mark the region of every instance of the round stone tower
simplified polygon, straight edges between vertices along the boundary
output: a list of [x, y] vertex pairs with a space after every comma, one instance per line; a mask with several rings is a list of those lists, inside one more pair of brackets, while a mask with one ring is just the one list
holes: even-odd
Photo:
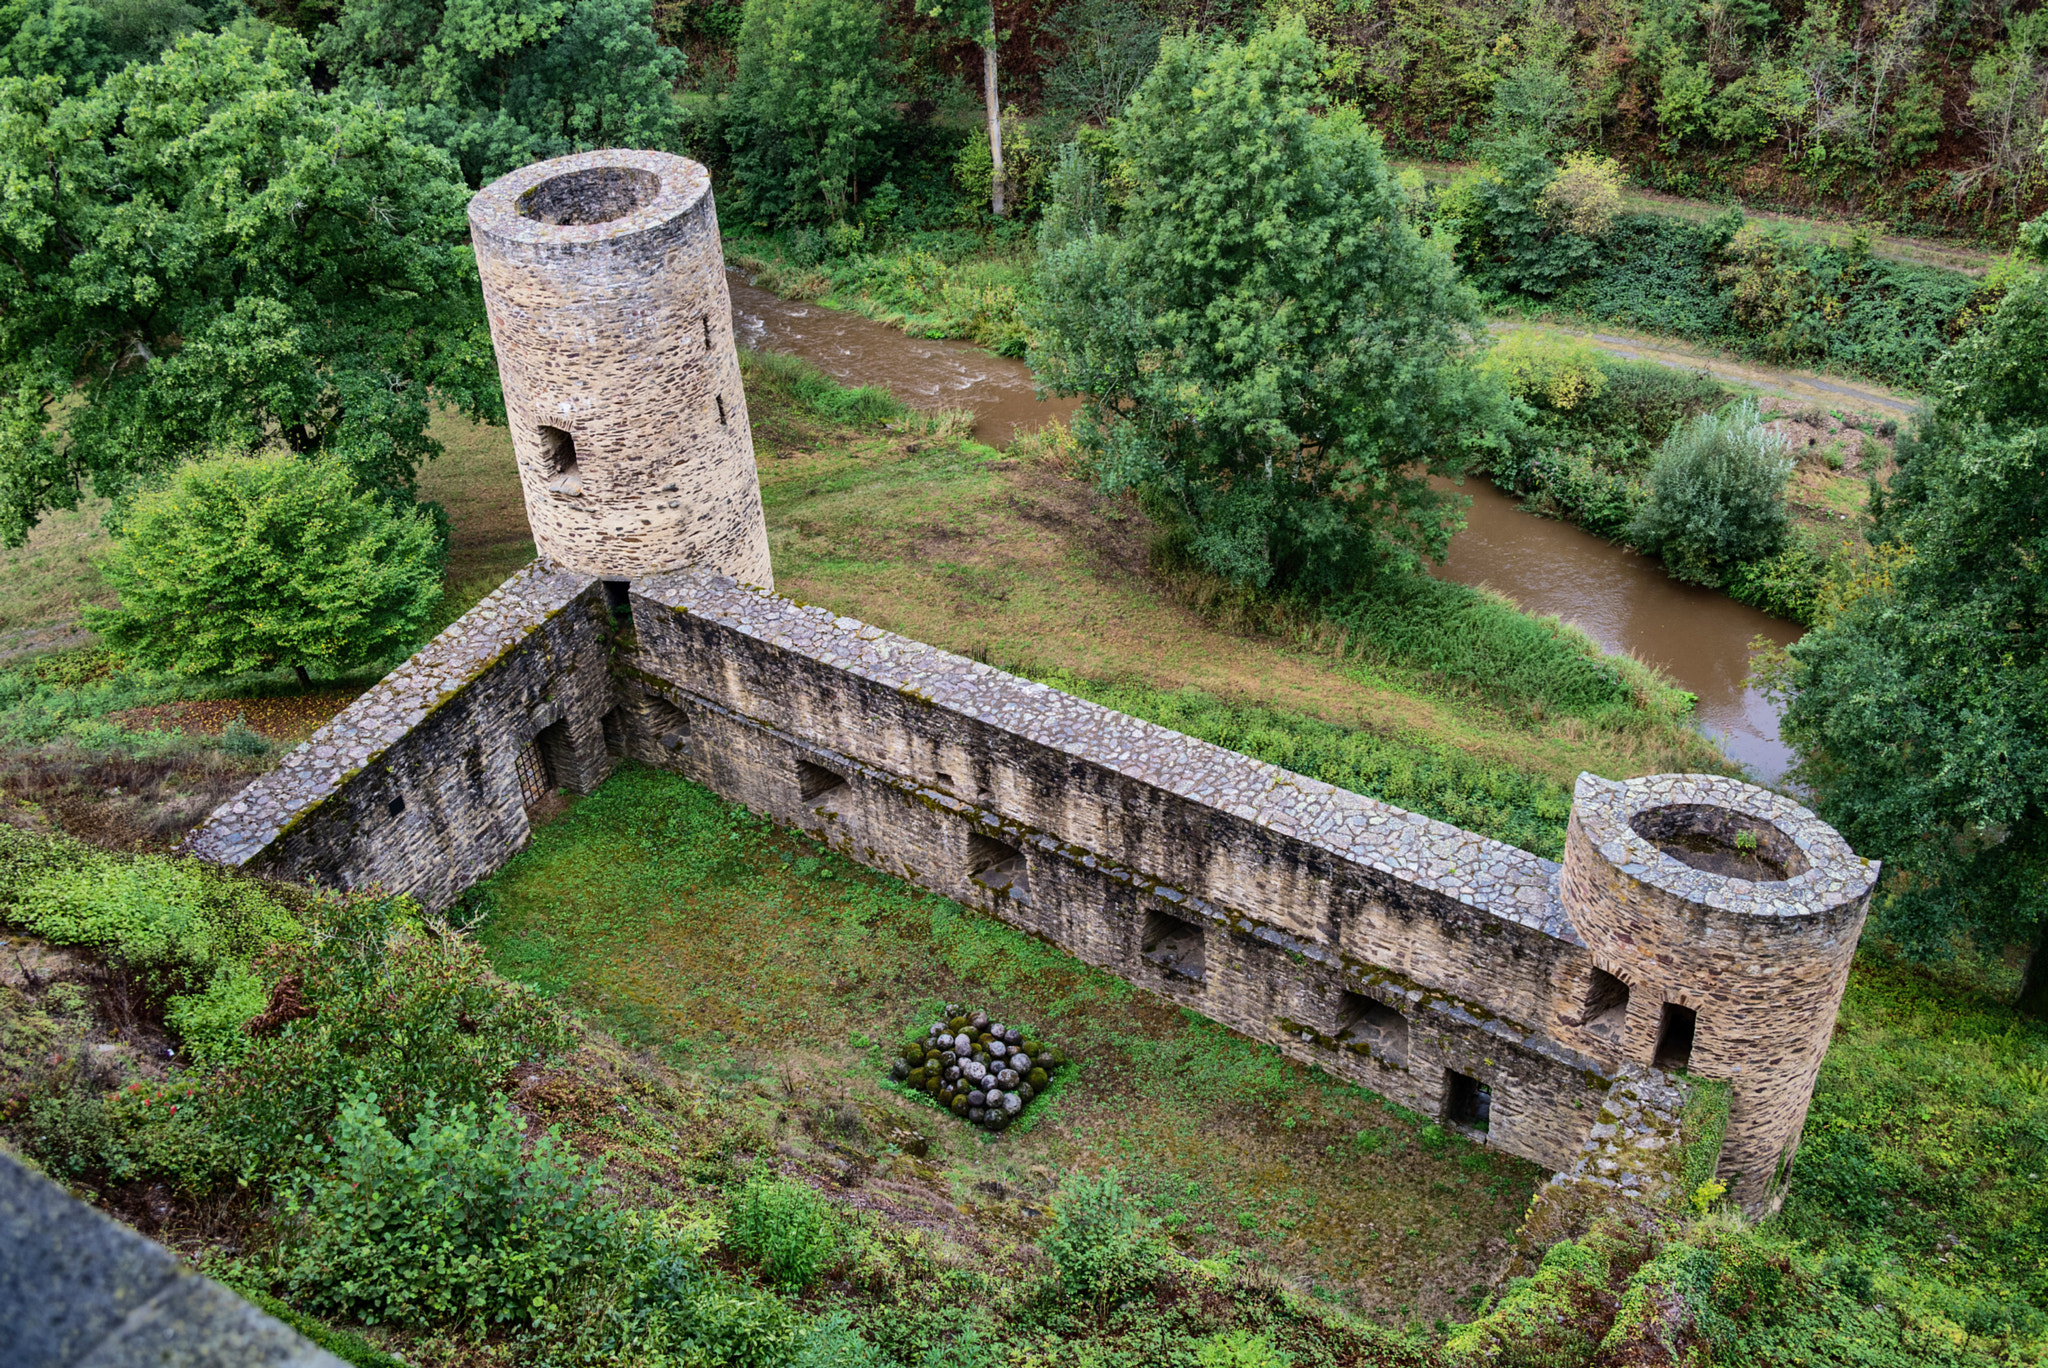
[[700, 164], [665, 153], [619, 150], [578, 154], [527, 166], [486, 186], [470, 203], [469, 217], [529, 520], [541, 554], [565, 568], [615, 581], [690, 566], [710, 567], [747, 583], [773, 587], [767, 543], [709, 173]]
[[1718, 1172], [1735, 1199], [1752, 1213], [1777, 1207], [1879, 869], [1854, 853], [1835, 830], [1787, 798], [1739, 781], [1707, 775], [1661, 775], [1618, 783], [1583, 774], [1578, 781], [1567, 837], [1562, 889], [1565, 906], [1600, 969], [1594, 981], [1622, 1017], [1620, 1054], [1626, 1059], [1729, 1082], [1730, 1114]]

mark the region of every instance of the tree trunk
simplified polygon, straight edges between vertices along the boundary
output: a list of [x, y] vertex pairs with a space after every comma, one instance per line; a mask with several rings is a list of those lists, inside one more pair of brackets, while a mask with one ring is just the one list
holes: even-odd
[[310, 688], [312, 682], [305, 666], [301, 664], [294, 664], [293, 668], [298, 681], [302, 688]]
[[2040, 1019], [2048, 1019], [2048, 921], [2044, 921], [2037, 929], [2035, 941], [2015, 1004], [2019, 1013]]
[[998, 93], [995, 35], [991, 33], [989, 42], [984, 46], [984, 88], [993, 171], [992, 182], [992, 213], [998, 217], [1006, 217], [1004, 174], [1000, 121], [1001, 114]]

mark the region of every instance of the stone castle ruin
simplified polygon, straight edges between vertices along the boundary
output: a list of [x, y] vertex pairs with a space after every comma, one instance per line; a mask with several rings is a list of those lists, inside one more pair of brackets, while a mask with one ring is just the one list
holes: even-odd
[[1805, 808], [1757, 786], [1701, 774], [1577, 782], [1564, 865], [1225, 750], [774, 592], [708, 173], [678, 156], [612, 150], [557, 159], [509, 175], [479, 193], [469, 208], [524, 493], [540, 556], [210, 818], [189, 843], [197, 855], [275, 877], [407, 892], [440, 909], [523, 846], [531, 807], [556, 788], [588, 793], [625, 757], [681, 774], [855, 858], [1046, 938], [1083, 960], [1479, 1139], [1555, 1170], [1611, 1170], [1617, 1115], [1694, 1077], [1726, 1081], [1731, 1100], [1717, 1172], [1751, 1212], [1778, 1204], [1878, 870]]

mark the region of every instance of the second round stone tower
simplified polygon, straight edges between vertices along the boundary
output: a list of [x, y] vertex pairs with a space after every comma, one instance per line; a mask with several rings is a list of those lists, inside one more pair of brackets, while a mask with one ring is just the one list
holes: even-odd
[[772, 587], [772, 575], [709, 172], [696, 162], [662, 153], [610, 149], [533, 164], [492, 182], [471, 200], [469, 218], [528, 516], [539, 552], [564, 568], [614, 581], [699, 565], [761, 587]]

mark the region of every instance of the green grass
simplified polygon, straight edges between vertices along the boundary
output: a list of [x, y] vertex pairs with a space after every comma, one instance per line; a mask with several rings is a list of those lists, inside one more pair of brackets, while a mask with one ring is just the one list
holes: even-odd
[[[1352, 1289], [1346, 1296], [1364, 1307], [1423, 1306], [1438, 1314], [1490, 1269], [1489, 1242], [1507, 1234], [1540, 1172], [1532, 1164], [1425, 1131], [1417, 1117], [1193, 1014], [1162, 1003], [1005, 924], [844, 860], [677, 777], [630, 766], [554, 824], [471, 898], [483, 941], [502, 973], [569, 997], [618, 1029], [660, 1046], [680, 1065], [718, 1079], [801, 1077], [798, 1093], [894, 1105], [935, 1138], [932, 1161], [956, 1188], [1112, 1162], [1126, 1172], [1155, 1212], [1174, 1215], [1184, 1248], [1201, 1254], [1236, 1245]], [[1079, 1063], [1015, 1128], [995, 1140], [884, 1084], [892, 1049], [947, 1000], [978, 1002], [1059, 1042]], [[1262, 1213], [1256, 1232], [1239, 1226], [1238, 1211]]]

